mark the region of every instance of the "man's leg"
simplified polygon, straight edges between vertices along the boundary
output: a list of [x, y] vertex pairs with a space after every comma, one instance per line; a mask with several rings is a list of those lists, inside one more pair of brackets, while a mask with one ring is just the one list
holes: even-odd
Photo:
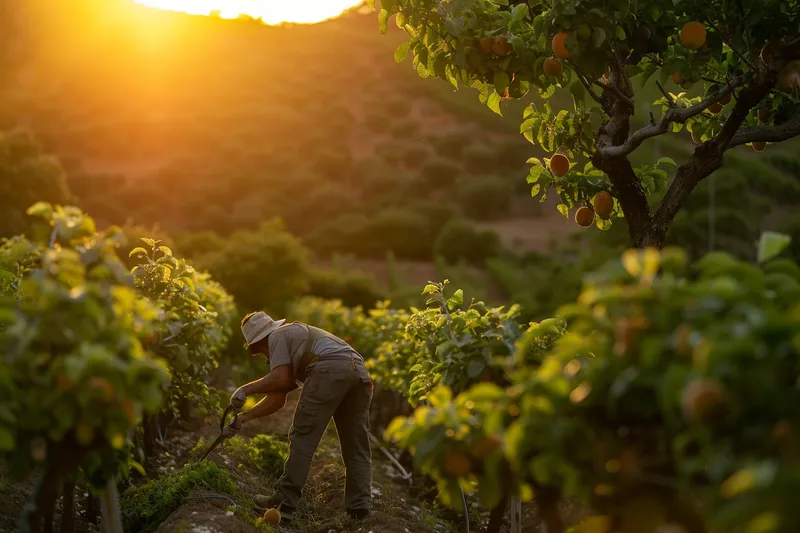
[[339, 374], [331, 374], [325, 367], [314, 370], [304, 386], [294, 416], [289, 435], [290, 442], [288, 459], [285, 463], [283, 474], [279, 480], [276, 495], [266, 500], [260, 498], [254, 500], [259, 507], [277, 507], [280, 502], [283, 509], [289, 512], [297, 507], [307, 480], [314, 455], [328, 424], [352, 382], [352, 377]]
[[348, 513], [355, 517], [364, 517], [371, 511], [371, 488], [372, 484], [371, 453], [369, 435], [369, 413], [372, 396], [372, 383], [357, 382], [350, 390], [340, 403], [334, 415], [334, 419], [341, 446], [342, 455], [346, 468], [345, 506]]

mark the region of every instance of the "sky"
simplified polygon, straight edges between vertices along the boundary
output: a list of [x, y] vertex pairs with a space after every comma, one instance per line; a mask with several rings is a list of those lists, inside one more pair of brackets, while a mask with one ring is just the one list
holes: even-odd
[[361, 4], [363, 0], [132, 0], [137, 3], [152, 7], [201, 15], [206, 15], [214, 11], [220, 11], [221, 16], [225, 18], [234, 18], [243, 14], [262, 19], [266, 24], [278, 24], [282, 22], [311, 23], [323, 21], [340, 15], [351, 7]]

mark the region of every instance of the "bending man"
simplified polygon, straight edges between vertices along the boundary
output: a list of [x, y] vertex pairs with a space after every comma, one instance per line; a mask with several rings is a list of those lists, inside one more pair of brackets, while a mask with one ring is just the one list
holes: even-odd
[[285, 323], [285, 319], [275, 321], [262, 311], [244, 316], [241, 326], [250, 354], [265, 356], [271, 368], [267, 376], [238, 388], [230, 399], [232, 404], [243, 404], [250, 394], [264, 394], [268, 395], [249, 410], [239, 416], [237, 425], [226, 429], [227, 435], [237, 434], [243, 423], [275, 413], [285, 405], [287, 393], [297, 388], [297, 382], [304, 384], [289, 434], [290, 443], [289, 454], [275, 494], [270, 497], [260, 495], [254, 496], [254, 502], [260, 509], [279, 508], [284, 519], [291, 520], [299, 502], [308, 477], [313, 456], [332, 417], [336, 426], [346, 471], [345, 508], [351, 518], [362, 519], [369, 515], [372, 477], [369, 433], [369, 412], [373, 391], [372, 382], [360, 354], [343, 340], [321, 329], [298, 322]]

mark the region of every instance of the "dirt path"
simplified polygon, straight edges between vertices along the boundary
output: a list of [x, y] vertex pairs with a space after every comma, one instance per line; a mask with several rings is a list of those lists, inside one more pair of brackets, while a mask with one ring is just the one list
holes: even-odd
[[[272, 528], [282, 533], [339, 533], [350, 532], [415, 533], [446, 532], [453, 531], [451, 526], [437, 517], [430, 505], [417, 501], [409, 495], [407, 488], [392, 479], [396, 476], [395, 468], [374, 449], [373, 515], [362, 522], [351, 521], [344, 513], [344, 489], [345, 471], [341, 458], [335, 428], [332, 423], [323, 438], [314, 460], [296, 525]], [[189, 498], [161, 524], [156, 533], [249, 533], [257, 530], [227, 511], [232, 502], [227, 498], [200, 490]], [[272, 493], [277, 479], [267, 477], [246, 465], [237, 465], [235, 460], [228, 456], [224, 444], [208, 458], [229, 472], [248, 495]], [[261, 433], [284, 439], [288, 433], [299, 392], [295, 392], [290, 397], [285, 408], [268, 418], [254, 422], [243, 429], [242, 435], [252, 437]], [[163, 474], [189, 461], [189, 453], [202, 435], [208, 442], [218, 434], [217, 426], [209, 425], [192, 434], [178, 434], [170, 438], [169, 445], [174, 461], [160, 466]]]

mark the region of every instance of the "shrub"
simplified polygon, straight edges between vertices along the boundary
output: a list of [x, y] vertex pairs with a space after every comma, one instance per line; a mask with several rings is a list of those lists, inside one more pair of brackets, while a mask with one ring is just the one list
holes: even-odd
[[31, 221], [25, 211], [36, 202], [43, 201], [62, 205], [71, 199], [71, 195], [64, 172], [57, 159], [47, 156], [32, 134], [23, 130], [14, 130], [7, 132], [0, 132], [0, 237], [8, 237], [26, 232], [29, 228]]
[[377, 287], [373, 276], [357, 272], [347, 272], [336, 270], [314, 270], [311, 275], [310, 281], [309, 296], [342, 301], [345, 306], [361, 306], [365, 308], [371, 308], [378, 301], [384, 300], [385, 296]]
[[447, 222], [461, 214], [459, 206], [451, 202], [444, 201], [420, 200], [416, 202], [409, 204], [407, 208], [415, 213], [427, 223], [431, 242], [438, 236], [441, 230]]
[[279, 221], [264, 222], [256, 231], [237, 231], [228, 238], [222, 247], [197, 259], [197, 266], [208, 270], [232, 295], [242, 310], [263, 310], [281, 315], [290, 301], [307, 292], [309, 285], [310, 268], [308, 251], [297, 238], [287, 232]]
[[471, 145], [471, 134], [467, 132], [454, 132], [439, 137], [432, 140], [434, 146], [438, 155], [445, 159], [460, 161], [464, 151], [465, 147]]
[[477, 230], [466, 220], [459, 218], [453, 218], [444, 226], [434, 242], [434, 254], [442, 256], [450, 262], [456, 262], [462, 259], [470, 262], [479, 264], [497, 253], [500, 248], [499, 238], [494, 232]]
[[[179, 236], [175, 239], [174, 248], [186, 257], [193, 258], [207, 254], [216, 250], [224, 244], [224, 240], [216, 233], [212, 231], [201, 231], [199, 232], [187, 233]], [[147, 232], [138, 234], [151, 234]]]
[[282, 473], [284, 464], [288, 457], [288, 444], [267, 435], [260, 434], [248, 439], [238, 436], [226, 441], [227, 452], [242, 463], [255, 467], [271, 477], [279, 477]]
[[429, 162], [424, 165], [421, 170], [421, 177], [428, 186], [439, 187], [451, 185], [462, 172], [460, 167], [452, 163], [445, 160], [438, 159]]
[[495, 148], [482, 145], [474, 145], [464, 151], [463, 161], [466, 169], [471, 172], [477, 174], [488, 174], [497, 170], [498, 155]]
[[459, 186], [458, 193], [459, 201], [466, 215], [477, 220], [487, 220], [500, 218], [510, 210], [513, 194], [513, 188], [509, 182], [501, 178], [490, 178], [483, 177], [471, 179]]

